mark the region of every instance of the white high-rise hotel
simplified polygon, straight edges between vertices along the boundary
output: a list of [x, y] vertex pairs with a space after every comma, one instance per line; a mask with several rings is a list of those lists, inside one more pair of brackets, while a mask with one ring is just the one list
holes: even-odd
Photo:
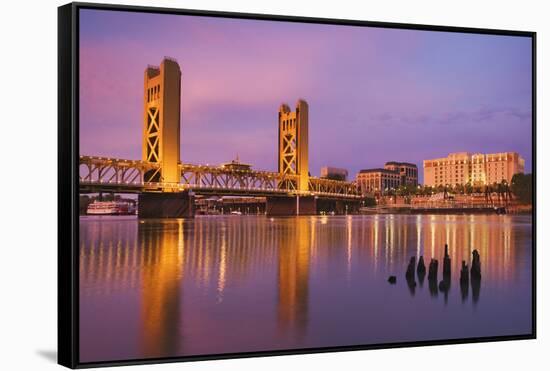
[[424, 172], [424, 184], [428, 186], [436, 186], [440, 185], [453, 186], [457, 184], [487, 185], [496, 183], [500, 183], [504, 180], [510, 183], [514, 174], [524, 172], [524, 160], [517, 152], [508, 152], [489, 154], [473, 154], [466, 152], [450, 153], [446, 158], [424, 160], [423, 164]]

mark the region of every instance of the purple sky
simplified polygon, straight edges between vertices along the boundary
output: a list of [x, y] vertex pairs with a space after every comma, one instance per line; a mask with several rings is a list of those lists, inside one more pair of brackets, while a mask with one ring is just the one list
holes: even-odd
[[319, 175], [321, 166], [347, 167], [352, 177], [362, 168], [381, 167], [387, 161], [415, 162], [421, 170], [423, 160], [461, 151], [482, 152], [517, 151], [526, 159], [526, 171], [531, 171], [531, 39], [524, 37], [499, 36], [246, 20], [92, 10], [80, 10], [80, 154], [141, 159], [143, 73], [148, 63], [158, 65], [164, 56], [176, 57], [182, 70], [181, 157], [185, 163], [217, 164], [233, 159], [238, 152], [241, 161], [253, 164], [256, 169], [277, 170], [277, 112], [280, 104], [287, 101], [293, 109], [299, 97], [309, 102], [310, 173]]

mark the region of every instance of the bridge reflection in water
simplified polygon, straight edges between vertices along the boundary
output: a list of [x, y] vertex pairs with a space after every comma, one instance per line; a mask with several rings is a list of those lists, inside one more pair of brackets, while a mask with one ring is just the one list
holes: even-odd
[[[120, 359], [175, 356], [376, 343], [384, 342], [528, 333], [531, 325], [531, 219], [527, 216], [478, 215], [474, 216], [386, 215], [376, 216], [268, 218], [261, 216], [225, 216], [184, 219], [138, 221], [134, 218], [80, 218], [80, 349], [82, 362]], [[403, 275], [409, 256], [422, 255], [427, 262], [432, 256], [442, 260], [444, 243], [449, 244], [452, 267], [452, 286], [447, 299], [431, 296], [427, 287], [417, 287], [414, 297], [410, 295]], [[464, 298], [458, 284], [461, 260], [469, 261], [473, 248], [480, 250], [483, 274], [479, 296]], [[389, 286], [385, 280], [390, 273], [398, 276], [397, 286]]]

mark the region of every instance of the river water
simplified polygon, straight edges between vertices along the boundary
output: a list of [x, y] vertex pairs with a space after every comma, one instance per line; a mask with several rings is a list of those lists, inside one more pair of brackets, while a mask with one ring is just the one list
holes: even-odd
[[[530, 216], [490, 215], [374, 215], [370, 216], [329, 216], [274, 218], [262, 216], [199, 216], [194, 219], [140, 220], [134, 217], [80, 217], [80, 361], [85, 362], [305, 348], [525, 334], [531, 333], [531, 267], [532, 221]], [[410, 257], [423, 255], [427, 266], [432, 257], [439, 259], [440, 281], [445, 242], [449, 247], [452, 271], [450, 290], [443, 292], [416, 277], [416, 288], [406, 284], [405, 271]], [[459, 274], [462, 259], [470, 263], [473, 248], [480, 252], [482, 277], [479, 285], [460, 287]], [[397, 283], [391, 286], [387, 281], [389, 275], [397, 275]]]

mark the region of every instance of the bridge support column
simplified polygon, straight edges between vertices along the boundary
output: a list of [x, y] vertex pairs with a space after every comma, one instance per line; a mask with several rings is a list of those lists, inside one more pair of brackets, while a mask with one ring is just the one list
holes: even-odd
[[314, 196], [272, 196], [266, 198], [266, 215], [271, 216], [285, 216], [308, 215], [317, 215], [317, 198]]
[[194, 204], [194, 196], [187, 191], [183, 192], [167, 193], [143, 193], [138, 196], [138, 218], [193, 218], [195, 209]]

